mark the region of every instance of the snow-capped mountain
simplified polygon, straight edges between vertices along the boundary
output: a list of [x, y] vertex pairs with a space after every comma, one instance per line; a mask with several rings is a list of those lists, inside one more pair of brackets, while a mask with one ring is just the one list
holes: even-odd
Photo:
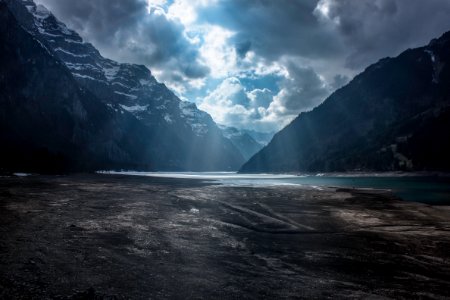
[[145, 137], [147, 128], [130, 113], [111, 110], [95, 96], [77, 82], [67, 68], [48, 47], [28, 33], [17, 21], [3, 1], [0, 0], [0, 143], [0, 170], [18, 170], [36, 172], [55, 172], [80, 171], [115, 168], [134, 169], [148, 169], [154, 166], [151, 141]]
[[237, 169], [243, 163], [244, 159], [238, 149], [228, 139], [223, 136], [221, 131], [207, 113], [199, 110], [195, 104], [182, 101], [163, 84], [159, 83], [152, 75], [149, 69], [141, 65], [120, 63], [103, 57], [93, 45], [84, 41], [76, 32], [70, 29], [42, 5], [37, 5], [31, 0], [6, 0], [10, 9], [22, 26], [38, 40], [49, 52], [63, 62], [73, 75], [76, 81], [91, 92], [111, 110], [120, 113], [130, 113], [148, 128], [147, 138], [154, 144], [153, 154], [159, 163], [157, 169], [172, 170], [230, 170]]
[[271, 140], [275, 134], [277, 132], [263, 132], [252, 130], [247, 129], [243, 129], [241, 131], [249, 135], [258, 143], [264, 146], [266, 146]]
[[246, 160], [250, 158], [260, 150], [263, 148], [264, 144], [258, 143], [251, 135], [244, 131], [233, 127], [228, 127], [223, 125], [219, 125], [219, 127], [222, 131], [224, 136], [230, 140], [231, 140], [234, 145], [238, 148]]

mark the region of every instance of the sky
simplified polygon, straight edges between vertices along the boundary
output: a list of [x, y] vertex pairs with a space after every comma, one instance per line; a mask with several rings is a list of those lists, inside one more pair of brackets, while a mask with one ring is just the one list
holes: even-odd
[[446, 0], [75, 0], [36, 0], [46, 6], [60, 19], [99, 49], [104, 56], [122, 62], [144, 64], [150, 69], [155, 77], [170, 88], [183, 100], [195, 102], [199, 108], [210, 113], [215, 121], [220, 124], [266, 132], [277, 131], [286, 125], [301, 112], [310, 110], [319, 104], [334, 91], [345, 84], [368, 66], [384, 57], [397, 55], [408, 48], [422, 46], [450, 29], [450, 1]]

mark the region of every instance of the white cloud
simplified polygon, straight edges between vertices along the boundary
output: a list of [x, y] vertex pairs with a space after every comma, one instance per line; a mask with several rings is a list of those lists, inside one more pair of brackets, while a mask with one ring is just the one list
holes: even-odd
[[211, 114], [215, 121], [221, 124], [242, 128], [246, 128], [263, 131], [272, 131], [274, 128], [279, 129], [286, 124], [277, 119], [275, 114], [269, 113], [268, 108], [273, 99], [273, 93], [268, 89], [255, 89], [248, 92], [239, 79], [235, 77], [229, 77], [224, 80], [218, 85], [216, 89], [209, 93], [204, 99], [199, 108]]
[[423, 45], [450, 27], [450, 2], [446, 0], [304, 0], [300, 1], [284, 0], [271, 1], [249, 0], [79, 0], [36, 0], [49, 6], [56, 15], [82, 35], [88, 41], [93, 43], [105, 56], [124, 62], [132, 62], [147, 65], [158, 80], [163, 82], [184, 100], [196, 101], [204, 109], [210, 113], [217, 122], [235, 126], [266, 130], [280, 129], [300, 112], [311, 109], [322, 101], [332, 90], [341, 86], [363, 68], [382, 57], [395, 55], [407, 48]]
[[[175, 0], [168, 8], [167, 13], [170, 18], [177, 19], [182, 22], [184, 26], [188, 27], [194, 24], [198, 20], [197, 10], [202, 7], [210, 6], [217, 2], [217, 0]], [[168, 2], [165, 0], [155, 0], [158, 1], [163, 1]]]
[[267, 108], [273, 100], [273, 92], [266, 88], [262, 88], [264, 89], [255, 89], [247, 93], [247, 95], [251, 102], [251, 106], [253, 107], [262, 108]]
[[248, 125], [248, 124], [252, 117], [258, 111], [253, 108], [249, 107], [251, 101], [248, 97], [245, 89], [237, 77], [230, 77], [222, 81], [217, 88], [204, 98], [203, 102], [199, 106], [199, 108], [206, 111], [211, 114], [215, 121], [221, 124], [232, 126], [237, 126]]
[[249, 128], [257, 130], [268, 131], [275, 129], [278, 130], [284, 127], [301, 112], [310, 110], [322, 102], [330, 93], [333, 85], [341, 83], [346, 78], [337, 78], [329, 84], [318, 74], [312, 68], [300, 66], [293, 59], [283, 61], [286, 66], [284, 71], [287, 75], [281, 79], [278, 85], [280, 89], [278, 93], [274, 94], [271, 90], [267, 88], [248, 90], [237, 77], [229, 77], [225, 79], [211, 92], [204, 98], [199, 107], [211, 114], [214, 119], [219, 123], [240, 128]]
[[149, 13], [150, 13], [152, 9], [156, 9], [164, 7], [167, 4], [167, 0], [147, 0], [147, 9]]
[[230, 45], [229, 40], [235, 33], [218, 26], [205, 25], [207, 26], [202, 27], [202, 34], [203, 44], [199, 49], [200, 55], [205, 64], [208, 65], [211, 71], [210, 75], [216, 78], [223, 78], [228, 76], [236, 71], [237, 56], [234, 48]]

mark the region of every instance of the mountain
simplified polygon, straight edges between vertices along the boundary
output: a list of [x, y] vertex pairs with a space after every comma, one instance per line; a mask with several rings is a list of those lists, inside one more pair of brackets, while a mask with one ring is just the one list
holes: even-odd
[[164, 84], [158, 83], [147, 68], [141, 65], [119, 63], [105, 58], [89, 43], [84, 42], [80, 36], [60, 21], [42, 5], [37, 5], [31, 0], [6, 0], [7, 4], [22, 26], [37, 40], [54, 54], [70, 70], [77, 83], [93, 94], [108, 107], [121, 114], [127, 113], [132, 115], [147, 128], [143, 138], [148, 138], [152, 147], [151, 151], [154, 170], [193, 170], [197, 171], [214, 170], [236, 170], [245, 160], [233, 143], [223, 136], [221, 131], [208, 114], [198, 109], [194, 104], [182, 101], [167, 88]]
[[250, 158], [260, 150], [262, 149], [263, 145], [257, 142], [254, 138], [244, 131], [233, 127], [229, 127], [221, 125], [218, 126], [222, 131], [223, 135], [230, 140], [233, 144], [240, 152], [243, 156], [246, 161]]
[[270, 144], [254, 156], [241, 168], [241, 172], [329, 171], [390, 171], [395, 170], [416, 171], [429, 170], [450, 171], [450, 165], [450, 37], [450, 31], [424, 47], [408, 50], [394, 58], [385, 58], [370, 66], [344, 87], [336, 91], [320, 105], [311, 111], [300, 114], [292, 123], [275, 135]]
[[266, 145], [270, 142], [273, 137], [275, 133], [276, 132], [263, 132], [252, 130], [247, 129], [242, 129], [241, 131], [249, 135], [258, 143], [265, 146]]
[[151, 153], [148, 143], [150, 139], [144, 140], [145, 128], [131, 113], [120, 113], [106, 106], [91, 93], [77, 83], [70, 72], [51, 50], [37, 40], [20, 25], [4, 3], [0, 1], [0, 90], [0, 168], [14, 170], [57, 172], [71, 170], [90, 170], [121, 167], [126, 168], [148, 168], [152, 162], [144, 159]]

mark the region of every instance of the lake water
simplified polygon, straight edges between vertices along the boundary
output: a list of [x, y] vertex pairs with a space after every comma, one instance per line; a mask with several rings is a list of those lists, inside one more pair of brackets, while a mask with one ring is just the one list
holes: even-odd
[[450, 177], [440, 176], [393, 176], [383, 175], [371, 176], [365, 175], [361, 176], [351, 175], [305, 175], [299, 176], [295, 175], [261, 174], [240, 174], [229, 172], [106, 172], [106, 173], [157, 177], [180, 178], [187, 178], [209, 180], [215, 180], [224, 185], [235, 186], [262, 186], [285, 185], [300, 185], [313, 187], [319, 189], [323, 187], [347, 187], [381, 189], [388, 189], [401, 198], [407, 201], [413, 201], [436, 205], [450, 205]]

